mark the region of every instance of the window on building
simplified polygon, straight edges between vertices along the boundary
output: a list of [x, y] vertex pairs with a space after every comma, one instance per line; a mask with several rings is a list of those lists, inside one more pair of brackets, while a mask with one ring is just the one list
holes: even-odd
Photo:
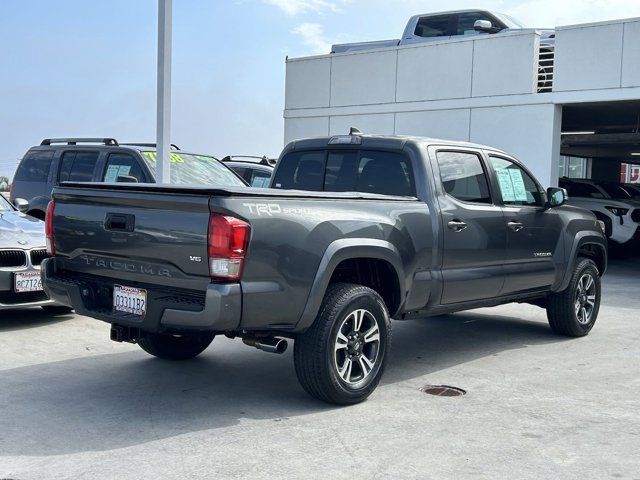
[[560, 156], [559, 165], [559, 177], [574, 178], [584, 179], [590, 177], [590, 159], [581, 157], [567, 156]]

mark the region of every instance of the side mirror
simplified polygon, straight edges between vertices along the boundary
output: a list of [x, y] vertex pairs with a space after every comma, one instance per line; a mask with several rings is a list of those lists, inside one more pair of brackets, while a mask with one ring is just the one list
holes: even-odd
[[566, 189], [562, 188], [551, 187], [547, 189], [547, 207], [551, 208], [560, 206], [564, 204], [568, 199], [568, 195]]
[[495, 33], [496, 31], [491, 22], [492, 21], [486, 20], [476, 20], [474, 24], [474, 30], [479, 32], [488, 33]]
[[119, 175], [116, 181], [120, 183], [138, 183], [138, 181], [136, 177], [123, 175]]
[[16, 198], [13, 202], [18, 211], [22, 213], [26, 213], [29, 209], [29, 202], [26, 200], [22, 198]]

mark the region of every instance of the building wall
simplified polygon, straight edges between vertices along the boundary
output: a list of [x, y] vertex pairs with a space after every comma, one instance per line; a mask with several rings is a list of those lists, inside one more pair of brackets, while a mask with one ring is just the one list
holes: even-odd
[[562, 104], [618, 100], [640, 99], [640, 18], [613, 22], [565, 27], [557, 29], [554, 88], [552, 93], [537, 93], [537, 71], [540, 36], [534, 30], [489, 36], [480, 36], [373, 50], [288, 60], [285, 109], [285, 142], [304, 137], [346, 134], [352, 125], [369, 134], [404, 134], [483, 143], [503, 149], [521, 159], [545, 185], [557, 184]]

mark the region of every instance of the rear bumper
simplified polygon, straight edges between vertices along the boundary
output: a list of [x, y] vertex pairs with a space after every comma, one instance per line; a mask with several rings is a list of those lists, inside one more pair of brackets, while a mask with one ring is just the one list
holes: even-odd
[[207, 331], [222, 332], [239, 328], [241, 317], [241, 288], [239, 284], [209, 284], [205, 292], [180, 291], [156, 285], [128, 285], [146, 289], [148, 296], [148, 307], [145, 317], [112, 311], [113, 285], [122, 283], [116, 279], [92, 276], [65, 274], [56, 270], [56, 258], [45, 259], [42, 265], [43, 284], [46, 292], [52, 300], [75, 309], [76, 313], [98, 319], [113, 324], [132, 327], [148, 332], [179, 331], [187, 332]]

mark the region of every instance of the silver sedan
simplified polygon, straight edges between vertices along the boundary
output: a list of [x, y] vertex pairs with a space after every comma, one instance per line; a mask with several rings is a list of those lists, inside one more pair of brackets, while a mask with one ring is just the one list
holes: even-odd
[[0, 194], [0, 310], [11, 308], [39, 306], [49, 313], [61, 313], [70, 312], [69, 308], [55, 304], [44, 294], [40, 272], [40, 264], [46, 256], [44, 222], [20, 212]]

